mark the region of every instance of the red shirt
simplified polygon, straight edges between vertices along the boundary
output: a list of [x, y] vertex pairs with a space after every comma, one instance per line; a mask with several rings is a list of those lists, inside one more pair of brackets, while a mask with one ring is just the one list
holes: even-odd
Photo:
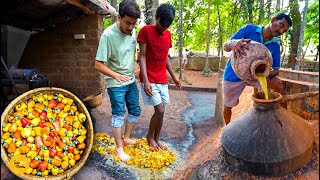
[[[172, 47], [170, 31], [166, 30], [161, 34], [159, 34], [154, 26], [147, 25], [142, 28], [139, 32], [137, 39], [138, 42], [146, 43], [146, 66], [147, 76], [150, 83], [163, 84], [168, 84], [168, 80], [166, 70], [166, 66], [168, 55], [169, 48], [171, 48]], [[140, 82], [143, 82], [141, 71], [140, 70], [139, 76]]]

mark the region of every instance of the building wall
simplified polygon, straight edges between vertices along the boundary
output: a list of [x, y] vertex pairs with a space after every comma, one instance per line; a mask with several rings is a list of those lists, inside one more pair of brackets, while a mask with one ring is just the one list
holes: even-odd
[[[90, 15], [58, 25], [51, 30], [48, 30], [31, 36], [19, 64], [19, 68], [26, 68], [30, 69], [35, 68], [39, 69], [49, 80], [50, 86], [55, 87], [59, 87], [70, 91], [77, 95], [78, 97], [83, 98], [87, 96], [101, 91], [104, 87], [104, 83], [99, 72], [96, 71], [94, 67], [95, 57], [102, 29], [102, 17], [94, 15]], [[85, 34], [85, 39], [79, 40], [74, 40], [74, 34]]]

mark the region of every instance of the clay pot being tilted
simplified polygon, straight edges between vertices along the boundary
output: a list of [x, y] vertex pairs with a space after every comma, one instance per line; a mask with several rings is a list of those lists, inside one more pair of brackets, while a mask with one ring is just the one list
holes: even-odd
[[257, 81], [256, 73], [262, 73], [267, 77], [270, 73], [270, 68], [272, 67], [273, 59], [272, 61], [272, 56], [270, 52], [267, 48], [267, 47], [260, 43], [255, 41], [251, 41], [250, 43], [246, 43], [249, 49], [244, 50], [246, 54], [245, 57], [243, 54], [242, 58], [234, 58], [234, 51], [232, 51], [231, 60], [231, 65], [234, 71], [241, 80], [248, 82], [252, 82]]
[[261, 91], [253, 95], [254, 107], [236, 118], [227, 125], [224, 130], [221, 137], [221, 143], [226, 156], [227, 161], [236, 168], [242, 170], [258, 175], [279, 176], [292, 172], [302, 167], [309, 162], [312, 156], [313, 143], [314, 139], [313, 129], [304, 119], [279, 105], [279, 103], [296, 99], [299, 99], [320, 94], [317, 92], [310, 92], [283, 96], [278, 93], [270, 93], [270, 100], [264, 100], [264, 95]]

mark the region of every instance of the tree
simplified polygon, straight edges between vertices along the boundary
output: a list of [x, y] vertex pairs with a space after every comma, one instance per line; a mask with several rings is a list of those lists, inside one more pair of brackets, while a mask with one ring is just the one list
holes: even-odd
[[[118, 5], [117, 0], [110, 0], [110, 5], [116, 9], [118, 13]], [[117, 17], [115, 15], [114, 17], [113, 15], [112, 20], [113, 23], [117, 21]]]
[[206, 39], [206, 58], [205, 67], [203, 71], [203, 73], [205, 76], [209, 76], [211, 75], [211, 71], [209, 67], [209, 59], [208, 55], [209, 57], [210, 41], [210, 1], [212, 0], [208, 0], [208, 7], [207, 22]]
[[280, 4], [281, 0], [276, 0], [276, 10], [277, 12], [280, 11]]
[[182, 80], [182, 57], [183, 41], [183, 33], [182, 29], [183, 23], [183, 0], [180, 0], [179, 9], [179, 35], [178, 33], [179, 39], [179, 65], [180, 69], [179, 74], [179, 79]]
[[259, 15], [258, 24], [261, 24], [264, 18], [264, 0], [260, 0], [259, 7]]
[[271, 17], [271, 4], [272, 4], [271, 0], [267, 0], [267, 5], [266, 3], [267, 11], [267, 19], [270, 19]]
[[302, 52], [304, 41], [304, 34], [306, 22], [306, 19], [308, 7], [308, 0], [305, 0], [305, 4], [303, 14], [303, 20], [301, 24], [301, 28], [299, 41], [298, 46], [297, 55], [297, 59], [298, 59], [302, 58], [302, 62], [304, 57], [302, 54]]
[[288, 63], [289, 68], [296, 69], [295, 64], [296, 66], [296, 61], [298, 46], [300, 36], [301, 26], [301, 16], [300, 16], [298, 0], [291, 0], [289, 1], [291, 5], [290, 8], [290, 12], [293, 24], [293, 32], [291, 32], [291, 42], [290, 53]]
[[318, 48], [314, 48], [310, 51], [314, 52], [312, 51], [316, 50], [316, 55], [314, 60], [318, 61], [317, 60], [318, 56], [319, 44], [319, 30], [317, 25], [315, 24], [319, 24], [319, 1], [317, 0], [311, 0], [309, 5], [307, 14], [306, 19], [306, 25], [304, 35], [305, 35], [304, 42], [305, 43], [309, 43], [305, 41], [309, 41], [309, 39], [313, 47], [317, 47]]
[[223, 35], [222, 29], [221, 16], [220, 12], [220, 8], [218, 7], [217, 15], [218, 15], [219, 39], [219, 44], [221, 52], [220, 55], [219, 62], [218, 79], [217, 86], [216, 101], [215, 114], [214, 116], [216, 120], [220, 120], [220, 126], [224, 126], [223, 109], [224, 104], [223, 103], [223, 89], [222, 85], [223, 77], [223, 73], [224, 71], [221, 66], [222, 66], [223, 49], [222, 46], [223, 38], [222, 33]]
[[254, 4], [254, 0], [246, 0], [247, 4], [246, 3], [247, 7], [247, 10], [249, 21], [252, 25], [253, 23], [253, 18]]
[[145, 0], [145, 12], [144, 10], [145, 18], [145, 22], [147, 25], [154, 24], [155, 22], [155, 18], [156, 10], [159, 5], [159, 0]]

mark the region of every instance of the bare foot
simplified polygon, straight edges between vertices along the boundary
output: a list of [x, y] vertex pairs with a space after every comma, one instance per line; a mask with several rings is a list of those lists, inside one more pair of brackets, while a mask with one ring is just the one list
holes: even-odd
[[147, 136], [148, 145], [154, 149], [157, 150], [160, 148], [156, 142], [155, 142], [153, 138], [148, 138]]
[[125, 153], [122, 148], [121, 149], [117, 149], [116, 148], [115, 153], [121, 160], [121, 161], [125, 162], [131, 159], [130, 156]]
[[138, 142], [129, 138], [127, 139], [123, 139], [123, 143], [124, 147], [126, 145], [134, 145]]
[[167, 147], [163, 145], [163, 144], [158, 141], [159, 142], [156, 142], [159, 147], [163, 150], [165, 150], [163, 151], [167, 150]]

